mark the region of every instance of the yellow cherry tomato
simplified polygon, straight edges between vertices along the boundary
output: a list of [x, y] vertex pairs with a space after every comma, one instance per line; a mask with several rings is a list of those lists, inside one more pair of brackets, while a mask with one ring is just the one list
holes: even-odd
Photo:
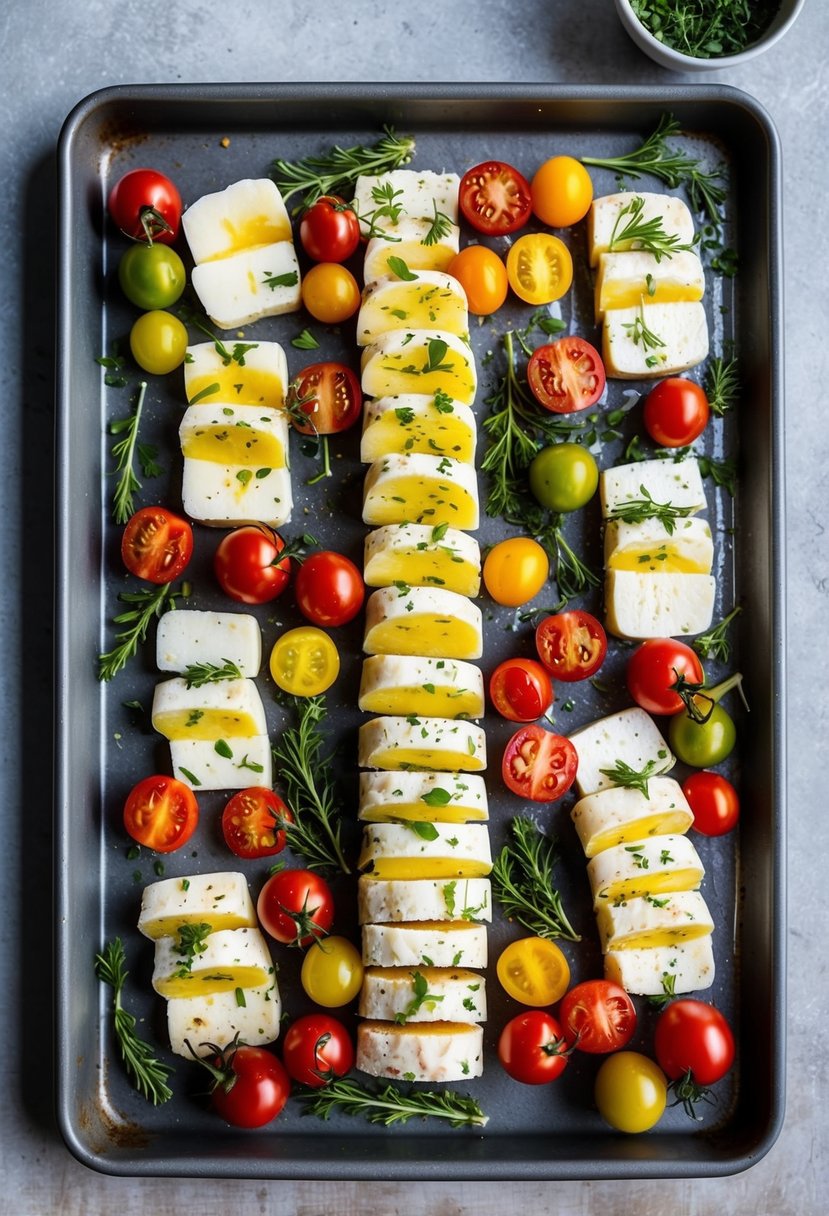
[[544, 585], [549, 575], [549, 559], [543, 547], [536, 541], [528, 537], [518, 537], [499, 542], [488, 553], [483, 566], [483, 577], [486, 588], [493, 600], [502, 605], [516, 607], [524, 604], [535, 597]]
[[129, 339], [131, 351], [136, 361], [142, 369], [153, 375], [162, 375], [171, 372], [183, 363], [188, 343], [187, 330], [181, 321], [167, 310], [152, 310], [139, 317], [132, 326]]
[[271, 675], [278, 686], [284, 691], [297, 696], [315, 696], [327, 690], [336, 680], [340, 667], [339, 653], [333, 640], [322, 630], [312, 626], [302, 626], [286, 632], [278, 638], [272, 649], [269, 662]]
[[572, 258], [568, 248], [559, 238], [547, 233], [536, 233], [522, 236], [512, 245], [507, 256], [507, 273], [510, 286], [518, 297], [531, 305], [542, 305], [559, 299], [567, 292], [572, 282], [573, 274]]
[[557, 228], [569, 227], [583, 218], [589, 210], [593, 197], [593, 184], [588, 172], [581, 162], [569, 156], [560, 155], [550, 158], [539, 167], [531, 183], [532, 208], [535, 215], [549, 226]]
[[531, 936], [512, 942], [499, 956], [496, 967], [498, 979], [509, 996], [525, 1005], [540, 1007], [551, 1005], [560, 1000], [569, 986], [570, 976], [569, 965], [562, 951], [553, 941], [537, 936]]
[[360, 953], [348, 939], [335, 935], [326, 937], [312, 944], [305, 955], [301, 970], [301, 981], [304, 991], [316, 1004], [328, 1008], [336, 1008], [347, 1004], [357, 996], [362, 985], [364, 969]]
[[460, 282], [466, 294], [470, 311], [475, 315], [482, 316], [492, 314], [504, 304], [508, 290], [508, 276], [503, 260], [491, 249], [482, 245], [470, 245], [454, 256], [446, 272]]
[[304, 306], [315, 319], [325, 324], [336, 324], [349, 318], [357, 311], [361, 298], [360, 289], [355, 278], [347, 268], [338, 263], [323, 263], [315, 264], [304, 276], [301, 288], [301, 295]]
[[629, 1133], [639, 1133], [650, 1129], [659, 1121], [665, 1109], [667, 1094], [667, 1080], [659, 1066], [652, 1059], [633, 1051], [618, 1051], [608, 1056], [601, 1065], [595, 1079], [594, 1094], [599, 1113], [612, 1128]]

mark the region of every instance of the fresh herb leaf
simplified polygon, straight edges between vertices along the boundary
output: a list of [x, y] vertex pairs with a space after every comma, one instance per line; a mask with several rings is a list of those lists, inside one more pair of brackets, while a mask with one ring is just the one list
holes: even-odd
[[581, 940], [567, 918], [554, 879], [554, 867], [558, 857], [556, 838], [545, 835], [532, 819], [518, 815], [511, 822], [511, 839], [502, 849], [491, 872], [493, 893], [508, 918], [514, 919], [537, 935], [548, 938], [565, 938], [572, 941]]
[[727, 662], [730, 654], [730, 644], [727, 637], [727, 631], [732, 621], [742, 611], [739, 605], [734, 607], [726, 617], [710, 630], [693, 639], [692, 646], [702, 658], [711, 659]]
[[291, 344], [294, 348], [301, 349], [319, 349], [320, 343], [309, 329], [305, 328], [295, 337], [291, 340]]
[[669, 234], [664, 227], [662, 216], [658, 215], [645, 219], [642, 214], [645, 206], [645, 199], [641, 196], [634, 196], [631, 201], [620, 208], [611, 233], [608, 248], [611, 252], [619, 248], [643, 250], [652, 254], [658, 263], [664, 257], [670, 258], [674, 252], [691, 250], [696, 242], [683, 244], [677, 234]]
[[295, 286], [298, 282], [298, 272], [292, 271], [274, 274], [266, 270], [262, 281], [263, 285], [268, 287], [272, 290], [282, 287], [288, 287]]
[[411, 137], [397, 136], [391, 127], [383, 126], [384, 134], [378, 142], [370, 146], [357, 145], [347, 148], [335, 146], [326, 154], [307, 157], [297, 162], [290, 162], [280, 159], [273, 161], [271, 174], [285, 201], [300, 192], [304, 192], [301, 202], [301, 208], [308, 208], [323, 194], [343, 195], [353, 188], [359, 175], [379, 175], [409, 162], [414, 154], [415, 142]]
[[432, 246], [450, 234], [453, 224], [451, 217], [439, 211], [437, 207], [437, 201], [433, 199], [433, 205], [434, 215], [428, 230], [422, 239], [421, 244], [428, 246]]
[[173, 593], [171, 583], [136, 592], [123, 592], [117, 598], [131, 607], [113, 618], [113, 624], [127, 626], [116, 634], [117, 644], [109, 651], [99, 656], [98, 678], [102, 681], [110, 681], [137, 652], [138, 645], [145, 640], [150, 623], [167, 609], [175, 606], [175, 598], [184, 592]]
[[662, 503], [656, 502], [644, 485], [640, 485], [641, 499], [626, 500], [615, 505], [608, 515], [609, 519], [618, 519], [627, 523], [639, 523], [652, 518], [660, 520], [669, 536], [674, 533], [676, 520], [690, 515], [692, 509], [688, 507], [680, 507], [670, 502]]
[[155, 1105], [168, 1101], [172, 1096], [172, 1091], [166, 1082], [173, 1070], [155, 1058], [152, 1047], [135, 1033], [136, 1019], [122, 1006], [122, 993], [128, 974], [123, 943], [119, 937], [105, 945], [102, 952], [95, 957], [95, 971], [98, 979], [113, 989], [114, 1027], [120, 1051], [127, 1073], [135, 1087]]
[[405, 1123], [412, 1117], [434, 1117], [446, 1120], [451, 1127], [485, 1126], [488, 1120], [477, 1101], [449, 1090], [434, 1091], [416, 1090], [405, 1093], [391, 1083], [376, 1091], [347, 1078], [337, 1078], [318, 1089], [298, 1090], [295, 1096], [306, 1104], [305, 1111], [327, 1120], [335, 1110], [350, 1115], [363, 1114], [370, 1122], [391, 1126]]
[[407, 821], [405, 826], [421, 839], [428, 841], [433, 841], [438, 839], [439, 831], [433, 823], [426, 821]]
[[434, 787], [425, 794], [421, 795], [421, 800], [427, 805], [431, 807], [443, 807], [449, 804], [451, 797], [449, 791], [440, 787]]
[[716, 416], [722, 416], [733, 408], [738, 401], [740, 384], [738, 366], [736, 357], [726, 361], [719, 356], [710, 361], [704, 386], [710, 409]]
[[434, 994], [429, 992], [427, 980], [420, 971], [416, 970], [411, 973], [413, 993], [412, 999], [403, 1011], [399, 1012], [395, 1015], [395, 1023], [400, 1024], [405, 1024], [425, 1006], [429, 1009], [433, 1009], [435, 1005], [444, 999], [443, 995]]
[[389, 256], [387, 260], [388, 267], [395, 276], [403, 281], [417, 281], [418, 275], [410, 269], [404, 259], [396, 256]]
[[657, 763], [653, 760], [647, 762], [642, 770], [636, 770], [622, 760], [618, 760], [613, 768], [605, 769], [600, 769], [601, 774], [609, 779], [613, 785], [622, 787], [635, 789], [641, 792], [645, 798], [649, 798], [649, 779], [654, 776], [657, 770]]
[[134, 512], [134, 496], [142, 487], [134, 471], [133, 465], [141, 416], [148, 382], [142, 381], [139, 385], [139, 390], [135, 408], [132, 414], [126, 418], [110, 423], [109, 430], [112, 435], [123, 435], [112, 447], [111, 452], [116, 461], [116, 470], [119, 475], [113, 499], [113, 516], [116, 523], [125, 524]]

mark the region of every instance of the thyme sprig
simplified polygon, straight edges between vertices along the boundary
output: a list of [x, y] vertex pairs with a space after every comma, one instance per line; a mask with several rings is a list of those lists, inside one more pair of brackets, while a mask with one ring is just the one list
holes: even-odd
[[657, 762], [653, 760], [648, 761], [641, 770], [637, 770], [622, 760], [618, 760], [612, 768], [600, 769], [601, 774], [609, 779], [613, 785], [637, 790], [642, 793], [645, 798], [649, 798], [649, 781], [657, 772]]
[[109, 428], [111, 435], [123, 435], [112, 447], [111, 454], [116, 460], [116, 471], [119, 475], [113, 499], [113, 516], [117, 524], [125, 524], [134, 512], [134, 495], [142, 488], [134, 470], [134, 460], [140, 423], [147, 386], [147, 381], [141, 381], [134, 411], [128, 417], [111, 422]]
[[548, 938], [563, 938], [573, 941], [581, 940], [566, 915], [554, 879], [554, 867], [559, 855], [555, 838], [545, 834], [532, 819], [518, 815], [511, 822], [511, 840], [502, 849], [491, 872], [493, 893], [508, 917], [514, 919], [537, 935]]
[[323, 194], [343, 195], [352, 188], [360, 175], [379, 175], [410, 162], [415, 150], [415, 139], [409, 136], [398, 136], [390, 126], [383, 126], [384, 135], [371, 146], [356, 145], [345, 149], [336, 145], [326, 154], [307, 157], [293, 163], [279, 158], [272, 162], [271, 175], [286, 202], [297, 193], [303, 192], [300, 208], [308, 208]]
[[438, 210], [437, 201], [433, 199], [433, 208], [434, 214], [429, 228], [421, 240], [421, 244], [428, 247], [436, 244], [450, 233], [453, 226], [453, 222], [450, 216]]
[[405, 1093], [391, 1083], [375, 1091], [347, 1078], [339, 1078], [318, 1089], [298, 1090], [294, 1095], [306, 1104], [303, 1114], [313, 1114], [327, 1120], [334, 1111], [341, 1111], [348, 1115], [364, 1115], [369, 1122], [391, 1126], [405, 1123], [412, 1117], [426, 1118], [431, 1117], [443, 1119], [453, 1128], [468, 1126], [483, 1127], [488, 1121], [478, 1102], [472, 1098], [449, 1090], [436, 1091], [415, 1090]]
[[184, 669], [182, 676], [185, 680], [187, 688], [199, 688], [206, 684], [219, 682], [231, 679], [242, 679], [242, 673], [237, 664], [230, 660], [224, 658], [221, 665], [210, 663], [198, 663], [190, 664]]
[[[683, 243], [677, 233], [670, 234], [665, 230], [661, 214], [643, 219], [645, 200], [642, 196], [636, 196], [619, 210], [612, 230], [608, 248], [611, 252], [620, 247], [633, 248], [651, 253], [658, 263], [664, 256], [669, 258], [676, 252], [692, 250], [697, 242]], [[624, 219], [621, 231], [619, 227]]]
[[726, 617], [710, 630], [693, 639], [692, 646], [702, 658], [718, 660], [722, 662], [727, 662], [730, 655], [730, 644], [727, 637], [727, 631], [732, 621], [742, 611], [741, 606], [736, 605]]
[[617, 519], [627, 523], [639, 523], [652, 518], [660, 520], [669, 536], [674, 533], [676, 520], [690, 515], [693, 508], [678, 506], [670, 502], [662, 503], [655, 501], [643, 483], [639, 488], [643, 498], [625, 500], [615, 505], [608, 513], [608, 519]]
[[112, 624], [127, 626], [116, 634], [117, 644], [110, 650], [99, 656], [98, 679], [105, 682], [113, 678], [137, 652], [137, 648], [146, 638], [149, 626], [153, 619], [160, 617], [164, 611], [175, 607], [175, 599], [185, 594], [184, 589], [174, 593], [169, 583], [135, 592], [122, 592], [117, 598], [131, 607], [115, 616]]
[[135, 1029], [137, 1019], [122, 1006], [122, 993], [128, 974], [123, 943], [117, 936], [113, 941], [106, 944], [102, 952], [95, 956], [95, 971], [98, 979], [113, 989], [113, 1003], [114, 1027], [120, 1051], [127, 1073], [135, 1087], [155, 1105], [168, 1101], [173, 1095], [167, 1081], [173, 1070], [155, 1058], [151, 1045], [138, 1036]]

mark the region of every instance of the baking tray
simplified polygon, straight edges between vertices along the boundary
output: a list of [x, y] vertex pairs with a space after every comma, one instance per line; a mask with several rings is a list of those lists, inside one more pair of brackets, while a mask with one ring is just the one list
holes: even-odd
[[[756, 1161], [772, 1146], [784, 1118], [784, 890], [785, 870], [783, 616], [783, 442], [780, 163], [777, 137], [768, 116], [750, 97], [727, 87], [619, 88], [549, 86], [189, 85], [116, 87], [91, 95], [70, 114], [61, 134], [57, 418], [57, 648], [55, 848], [58, 1115], [67, 1146], [85, 1165], [112, 1174], [344, 1179], [540, 1179], [711, 1176], [738, 1172]], [[264, 176], [272, 160], [375, 139], [384, 123], [417, 137], [416, 167], [460, 170], [491, 156], [507, 160], [528, 174], [552, 153], [608, 155], [633, 148], [667, 110], [680, 119], [686, 145], [729, 170], [725, 239], [740, 252], [736, 279], [709, 275], [707, 296], [715, 354], [736, 339], [744, 387], [739, 409], [707, 430], [701, 449], [740, 460], [737, 497], [707, 486], [718, 557], [717, 619], [741, 602], [731, 665], [746, 671], [751, 715], [738, 714], [741, 743], [726, 767], [741, 790], [744, 812], [739, 830], [720, 841], [694, 836], [708, 873], [702, 890], [715, 913], [717, 980], [707, 994], [732, 1020], [738, 1041], [738, 1062], [696, 1124], [673, 1108], [650, 1134], [630, 1137], [609, 1130], [592, 1107], [592, 1079], [599, 1060], [577, 1053], [555, 1086], [527, 1087], [508, 1080], [494, 1056], [500, 1026], [519, 1009], [499, 990], [492, 965], [504, 943], [522, 933], [497, 915], [490, 932], [490, 1005], [484, 1078], [468, 1086], [490, 1117], [485, 1131], [449, 1131], [428, 1122], [387, 1129], [340, 1116], [321, 1123], [291, 1102], [272, 1126], [253, 1133], [231, 1130], [203, 1108], [201, 1070], [164, 1053], [163, 1003], [150, 989], [152, 947], [134, 931], [142, 886], [158, 877], [147, 854], [131, 862], [120, 821], [122, 798], [135, 781], [165, 761], [151, 730], [138, 728], [124, 702], [149, 703], [155, 681], [152, 642], [109, 687], [97, 683], [95, 657], [112, 639], [108, 624], [129, 581], [118, 561], [119, 530], [109, 523], [109, 421], [128, 412], [127, 390], [105, 389], [96, 359], [127, 333], [134, 314], [120, 297], [114, 273], [123, 243], [104, 221], [108, 186], [127, 169], [150, 163], [178, 181], [186, 202], [244, 176]], [[130, 976], [125, 1000], [163, 1057], [178, 1065], [173, 1101], [155, 1109], [126, 1083], [112, 1037], [109, 996], [93, 975], [93, 954], [116, 933], [125, 939]], [[319, 539], [359, 560], [365, 528], [360, 521], [357, 437], [349, 433], [322, 496], [303, 487], [310, 466], [303, 456], [294, 458], [294, 534], [307, 526], [307, 504]], [[585, 940], [566, 949], [575, 980], [601, 974], [581, 851], [568, 820], [573, 795], [537, 816], [560, 840], [559, 880], [567, 909]], [[330, 699], [329, 737], [342, 759], [347, 820], [354, 804], [360, 625], [337, 632], [344, 672]], [[166, 475], [146, 486], [138, 502], [180, 501], [175, 435], [184, 400], [179, 372], [150, 384], [141, 436], [169, 455]], [[629, 703], [621, 687], [626, 646], [615, 643], [601, 678], [609, 692], [579, 685], [558, 689], [556, 727], [564, 732]], [[197, 844], [164, 859], [165, 875], [236, 866], [219, 842], [216, 823], [222, 795], [204, 796]], [[307, 358], [288, 344], [306, 321], [289, 317], [260, 322], [246, 336], [282, 340], [293, 372], [319, 356], [354, 360], [353, 332], [327, 333], [323, 351]], [[493, 853], [501, 846], [511, 816], [527, 809], [502, 791], [496, 769], [509, 724], [488, 717]], [[506, 325], [527, 323], [508, 311], [472, 332], [481, 367], [477, 414], [501, 371], [499, 337]], [[486, 609], [485, 671], [509, 653], [531, 653], [529, 627], [514, 630], [511, 611]], [[196, 556], [189, 572], [196, 607], [225, 606], [209, 573], [216, 532], [197, 528]], [[306, 1010], [295, 954], [277, 954], [284, 1005], [293, 1018]], [[564, 319], [590, 338], [589, 282], [583, 269], [563, 307]], [[568, 534], [598, 567], [600, 522], [595, 502]], [[260, 612], [266, 652], [281, 627], [298, 622], [288, 597]], [[338, 930], [354, 932], [355, 880], [337, 881]], [[632, 1046], [650, 1051], [654, 1015], [639, 998], [640, 1026]], [[272, 731], [285, 720], [263, 677], [263, 694]], [[241, 863], [255, 892], [265, 875], [265, 863]], [[604, 409], [622, 404], [629, 385], [613, 382]], [[619, 462], [624, 444], [604, 443], [600, 464]], [[612, 173], [595, 171], [596, 194], [616, 189]], [[488, 519], [479, 534], [484, 544], [505, 532]], [[567, 236], [582, 267], [583, 235], [578, 228]], [[623, 425], [626, 439], [639, 428], [633, 409]], [[600, 596], [594, 592], [578, 602], [599, 612]]]

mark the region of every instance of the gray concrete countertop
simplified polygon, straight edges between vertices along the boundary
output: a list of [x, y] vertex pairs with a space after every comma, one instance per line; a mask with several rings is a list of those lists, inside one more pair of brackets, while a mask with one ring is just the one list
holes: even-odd
[[[4, 638], [2, 716], [4, 821], [0, 891], [0, 997], [7, 1050], [0, 1150], [0, 1214], [15, 1216], [94, 1216], [182, 1211], [331, 1214], [406, 1212], [406, 1216], [496, 1216], [506, 1204], [528, 1213], [706, 1216], [714, 1212], [814, 1216], [829, 1209], [829, 1149], [822, 1110], [829, 1067], [826, 885], [823, 871], [825, 796], [824, 744], [829, 734], [829, 666], [824, 636], [829, 588], [827, 377], [827, 159], [829, 6], [812, 0], [782, 44], [740, 69], [686, 77], [666, 73], [639, 54], [619, 25], [611, 0], [452, 0], [442, 6], [415, 0], [389, 5], [373, 0], [321, 6], [294, 0], [248, 0], [221, 12], [194, 0], [113, 4], [110, 0], [8, 0], [0, 17], [0, 181], [3, 185], [0, 326], [4, 435], [0, 448], [2, 615]], [[63, 120], [76, 102], [100, 87], [116, 83], [271, 81], [508, 81], [619, 84], [725, 83], [750, 92], [767, 108], [781, 135], [784, 159], [786, 339], [789, 778], [788, 1102], [785, 1126], [777, 1143], [761, 1162], [735, 1178], [672, 1182], [422, 1185], [286, 1183], [116, 1179], [92, 1173], [69, 1156], [53, 1123], [51, 1094], [50, 913], [51, 513], [55, 144]]]

